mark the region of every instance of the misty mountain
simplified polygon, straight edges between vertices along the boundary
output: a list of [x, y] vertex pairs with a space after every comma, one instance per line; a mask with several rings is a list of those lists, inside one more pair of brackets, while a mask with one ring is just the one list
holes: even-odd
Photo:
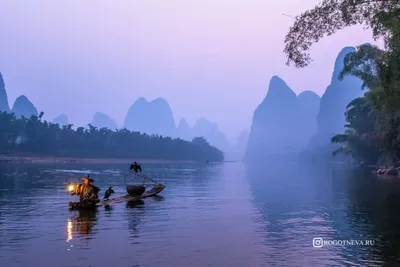
[[184, 140], [191, 140], [196, 137], [202, 137], [206, 139], [211, 145], [216, 147], [225, 153], [226, 153], [232, 149], [225, 134], [220, 131], [217, 124], [209, 121], [203, 118], [198, 119], [193, 127], [190, 127], [185, 119], [181, 119], [178, 126], [177, 131], [177, 136]]
[[344, 58], [348, 53], [356, 51], [354, 47], [346, 47], [341, 50], [336, 59], [330, 85], [327, 87], [325, 92], [321, 98], [320, 107], [317, 117], [317, 129], [316, 133], [310, 141], [308, 149], [314, 149], [318, 147], [330, 146], [330, 138], [335, 134], [344, 132], [346, 106], [347, 106], [349, 102], [355, 98], [362, 96], [364, 93], [361, 89], [362, 81], [354, 76], [345, 76], [341, 82], [338, 77], [344, 65]]
[[179, 121], [178, 127], [175, 126], [175, 122], [173, 116], [173, 112], [170, 106], [166, 100], [162, 98], [158, 98], [152, 101], [148, 101], [142, 97], [135, 101], [133, 105], [129, 109], [125, 119], [124, 126], [128, 130], [141, 132], [149, 134], [159, 134], [164, 136], [168, 136], [173, 138], [178, 137], [184, 140], [190, 141], [196, 137], [203, 137], [212, 145], [225, 152], [230, 150], [230, 145], [225, 135], [218, 128], [217, 124], [211, 122], [201, 117], [192, 128], [184, 118]]
[[301, 129], [302, 135], [299, 136], [299, 141], [303, 149], [308, 143], [311, 137], [315, 134], [317, 130], [317, 126], [316, 117], [319, 111], [320, 107], [321, 98], [315, 93], [311, 91], [304, 91], [297, 96], [298, 100], [298, 115], [297, 117], [298, 121], [297, 125], [297, 129]]
[[246, 150], [246, 159], [260, 159], [275, 155], [280, 155], [296, 153], [305, 147], [311, 136], [315, 133], [316, 123], [315, 119], [319, 108], [319, 96], [310, 91], [306, 91], [297, 96], [286, 83], [279, 76], [273, 76], [270, 81], [267, 95], [255, 110]]
[[195, 137], [204, 137], [211, 145], [216, 147], [222, 151], [226, 153], [230, 150], [230, 145], [225, 134], [221, 132], [218, 128], [218, 124], [211, 122], [204, 118], [199, 118], [194, 125], [191, 130], [192, 134]]
[[2, 75], [0, 72], [0, 112], [5, 112], [3, 111], [9, 112], [10, 110], [9, 104], [8, 102], [8, 98], [5, 86], [5, 83]]
[[243, 130], [240, 134], [236, 140], [236, 142], [231, 145], [231, 150], [227, 156], [229, 157], [226, 159], [231, 160], [240, 161], [244, 160], [245, 153], [249, 136], [249, 131], [247, 130]]
[[114, 131], [114, 130], [118, 129], [118, 126], [115, 120], [112, 119], [112, 118], [105, 114], [100, 112], [96, 112], [90, 124], [98, 128], [107, 128]]
[[173, 113], [171, 108], [166, 100], [162, 98], [158, 98], [152, 101], [148, 101], [143, 97], [136, 100], [132, 106], [130, 107], [126, 116], [124, 124], [124, 128], [127, 128], [128, 130], [142, 132], [150, 135], [152, 134], [156, 134], [173, 137], [176, 135], [176, 128], [173, 116]]
[[240, 134], [237, 140], [237, 142], [236, 146], [238, 151], [244, 154], [245, 150], [246, 150], [247, 144], [249, 137], [249, 131], [247, 130], [243, 130]]
[[23, 116], [27, 118], [31, 117], [32, 115], [37, 116], [38, 116], [38, 112], [36, 108], [33, 104], [26, 96], [22, 95], [21, 94], [15, 101], [11, 110], [12, 114], [13, 112], [17, 118]]
[[181, 119], [179, 122], [177, 129], [177, 134], [180, 139], [191, 141], [193, 138], [192, 130], [189, 125], [187, 121], [185, 119]]
[[60, 115], [53, 119], [52, 123], [57, 124], [59, 124], [61, 126], [68, 125], [68, 119], [66, 115], [64, 114], [60, 114]]

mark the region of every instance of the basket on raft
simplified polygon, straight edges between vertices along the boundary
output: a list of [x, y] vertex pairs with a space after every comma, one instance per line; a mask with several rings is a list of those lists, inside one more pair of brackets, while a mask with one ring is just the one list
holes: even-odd
[[138, 185], [128, 185], [127, 183], [126, 188], [126, 190], [129, 195], [136, 196], [140, 196], [145, 192], [146, 188], [144, 186]]
[[[160, 190], [163, 186], [152, 180], [145, 175], [141, 173], [130, 172], [125, 175], [125, 178], [126, 190], [129, 195], [136, 196], [140, 196], [145, 193], [146, 189], [146, 187], [153, 187], [153, 189], [158, 189]], [[127, 178], [129, 177], [133, 178], [139, 182], [136, 184], [128, 184], [127, 182]], [[140, 179], [142, 182], [139, 184]]]

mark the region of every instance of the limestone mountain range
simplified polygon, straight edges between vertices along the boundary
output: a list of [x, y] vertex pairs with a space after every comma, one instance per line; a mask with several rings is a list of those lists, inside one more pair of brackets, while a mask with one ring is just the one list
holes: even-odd
[[[211, 145], [215, 146], [223, 151], [229, 150], [229, 143], [225, 135], [220, 131], [215, 123], [211, 122], [204, 118], [200, 118], [193, 127], [189, 126], [184, 118], [176, 127], [173, 116], [173, 112], [167, 101], [162, 98], [157, 98], [151, 101], [146, 100], [145, 98], [141, 97], [134, 102], [127, 112], [123, 126], [118, 126], [115, 120], [106, 114], [99, 112], [95, 113], [90, 124], [98, 128], [108, 128], [113, 130], [122, 128], [126, 128], [130, 130], [145, 133], [150, 135], [155, 134], [191, 141], [195, 137], [204, 137]], [[12, 112], [18, 117], [24, 116], [28, 118], [32, 115], [37, 116], [39, 112], [32, 102], [24, 95], [19, 96], [15, 101], [11, 109], [9, 106], [5, 82], [0, 72], [0, 111]], [[51, 121], [63, 126], [69, 124], [68, 117], [64, 114], [60, 114]]]
[[263, 160], [269, 160], [277, 155], [298, 154], [308, 150], [311, 153], [326, 151], [326, 155], [330, 157], [334, 147], [330, 143], [330, 139], [333, 135], [344, 132], [346, 105], [355, 98], [363, 95], [361, 88], [362, 81], [355, 77], [347, 76], [341, 81], [338, 78], [340, 72], [343, 68], [344, 64], [344, 57], [349, 53], [356, 50], [352, 47], [345, 47], [339, 53], [334, 64], [331, 81], [325, 92], [321, 97], [310, 91], [304, 91], [297, 96], [292, 90], [279, 76], [273, 76], [270, 81], [267, 95], [255, 110], [253, 116], [251, 129], [246, 149], [246, 161]]
[[[329, 139], [335, 134], [343, 132], [345, 121], [344, 113], [347, 105], [354, 98], [362, 95], [360, 80], [354, 77], [345, 77], [343, 81], [339, 81], [338, 76], [343, 66], [343, 60], [346, 54], [354, 51], [354, 47], [345, 47], [340, 52], [333, 67], [333, 72], [331, 82], [321, 97], [311, 91], [305, 91], [297, 95], [293, 91], [281, 77], [275, 75], [271, 78], [266, 96], [254, 111], [250, 132], [244, 130], [238, 138], [236, 144], [229, 144], [226, 135], [219, 130], [218, 125], [204, 118], [199, 118], [192, 127], [183, 117], [178, 123], [175, 122], [172, 108], [164, 98], [157, 98], [150, 101], [142, 97], [136, 99], [128, 109], [123, 124], [119, 126], [113, 118], [101, 112], [96, 112], [90, 124], [99, 128], [105, 127], [113, 130], [123, 128], [152, 135], [156, 134], [190, 141], [196, 137], [203, 137], [212, 145], [227, 153], [233, 153], [237, 159], [245, 155], [247, 160], [253, 160], [267, 158], [271, 155], [297, 153], [304, 150], [311, 150], [330, 145]], [[38, 111], [25, 95], [17, 97], [11, 109], [8, 100], [5, 82], [0, 72], [0, 111], [12, 112], [18, 117], [23, 116], [38, 115]], [[66, 114], [61, 114], [52, 121], [62, 126], [69, 123]]]

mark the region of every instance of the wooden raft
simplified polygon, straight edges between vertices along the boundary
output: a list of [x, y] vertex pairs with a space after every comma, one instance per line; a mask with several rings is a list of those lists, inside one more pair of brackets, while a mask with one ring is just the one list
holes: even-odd
[[162, 185], [159, 185], [159, 187], [153, 188], [151, 190], [147, 191], [140, 196], [135, 196], [127, 195], [111, 199], [107, 200], [104, 200], [96, 204], [96, 206], [103, 206], [120, 203], [122, 202], [131, 201], [142, 199], [148, 197], [154, 196], [160, 193], [166, 187]]

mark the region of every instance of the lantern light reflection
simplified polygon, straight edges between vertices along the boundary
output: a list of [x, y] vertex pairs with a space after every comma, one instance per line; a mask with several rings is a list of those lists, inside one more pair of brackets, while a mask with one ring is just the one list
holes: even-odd
[[72, 232], [73, 228], [72, 221], [70, 220], [68, 220], [67, 225], [67, 238], [66, 242], [68, 242], [72, 240], [73, 238]]

